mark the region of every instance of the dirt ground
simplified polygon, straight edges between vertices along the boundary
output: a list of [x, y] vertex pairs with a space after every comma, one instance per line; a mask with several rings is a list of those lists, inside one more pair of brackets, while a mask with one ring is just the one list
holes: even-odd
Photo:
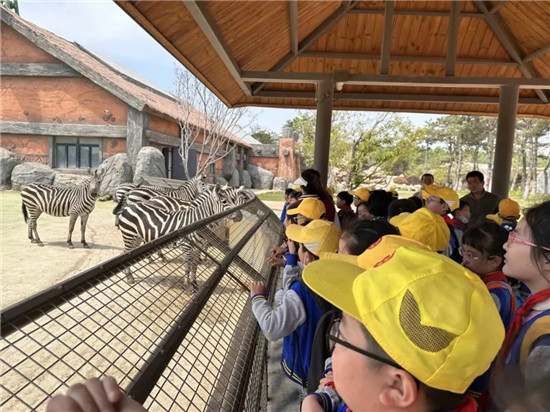
[[114, 257], [123, 252], [122, 238], [114, 224], [114, 217], [111, 212], [115, 204], [111, 201], [97, 203], [89, 218], [86, 233], [86, 240], [91, 248], [85, 250], [80, 242], [80, 225], [79, 220], [73, 232], [74, 249], [68, 249], [66, 242], [69, 221], [69, 217], [54, 217], [43, 214], [38, 220], [38, 233], [45, 246], [41, 247], [31, 243], [27, 236], [27, 226], [22, 216], [20, 192], [3, 190], [0, 194], [1, 210], [1, 276], [0, 280], [1, 290], [0, 308], [4, 308], [49, 287], [82, 271]]

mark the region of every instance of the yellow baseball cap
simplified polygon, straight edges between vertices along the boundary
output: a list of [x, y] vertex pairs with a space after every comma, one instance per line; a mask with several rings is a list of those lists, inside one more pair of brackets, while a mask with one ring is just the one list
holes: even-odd
[[434, 251], [444, 251], [450, 240], [450, 231], [444, 219], [440, 216], [423, 207], [410, 214], [403, 217], [400, 215], [394, 217], [388, 222], [398, 228], [402, 236], [415, 240], [427, 246]]
[[307, 218], [312, 220], [316, 219], [320, 219], [325, 216], [326, 210], [324, 203], [318, 199], [314, 198], [305, 198], [300, 202], [296, 208], [287, 211], [287, 215], [294, 215], [299, 214]]
[[349, 194], [359, 197], [361, 200], [365, 202], [368, 201], [368, 200], [370, 196], [370, 191], [368, 188], [364, 187], [361, 187], [357, 189], [352, 191], [349, 191]]
[[490, 214], [486, 215], [486, 218], [493, 221], [499, 225], [502, 225], [503, 221], [503, 219], [498, 215], [500, 214]]
[[302, 188], [299, 186], [295, 186], [294, 185], [293, 190], [298, 192], [302, 192]]
[[[385, 352], [399, 365], [429, 387], [464, 394], [473, 380], [487, 370], [499, 351], [505, 334], [503, 325], [495, 305], [486, 287], [479, 277], [447, 257], [416, 247], [405, 246], [394, 250], [387, 250], [384, 258], [367, 270], [351, 264], [333, 260], [321, 260], [310, 263], [303, 271], [304, 282], [316, 293], [362, 323]], [[376, 247], [369, 251], [375, 253]]]
[[459, 207], [459, 202], [460, 202], [458, 194], [450, 187], [441, 187], [435, 184], [430, 185], [423, 185], [422, 196], [423, 199], [427, 199], [430, 195], [444, 200], [448, 205], [451, 211], [453, 211]]
[[308, 250], [317, 256], [323, 252], [333, 252], [337, 251], [339, 246], [340, 230], [331, 222], [323, 220], [314, 220], [305, 226], [296, 225], [294, 224], [287, 227], [286, 234], [288, 238], [296, 242], [303, 243]]
[[428, 247], [417, 241], [397, 235], [385, 235], [371, 245], [360, 256], [326, 252], [323, 252], [319, 254], [320, 259], [327, 259], [336, 260], [353, 264], [362, 268], [363, 269], [369, 269], [382, 260], [387, 254], [387, 250], [396, 250], [401, 247], [408, 246], [415, 247], [430, 251]]
[[513, 218], [517, 219], [520, 215], [520, 207], [519, 203], [509, 198], [505, 198], [499, 202], [499, 213], [501, 217], [506, 218]]

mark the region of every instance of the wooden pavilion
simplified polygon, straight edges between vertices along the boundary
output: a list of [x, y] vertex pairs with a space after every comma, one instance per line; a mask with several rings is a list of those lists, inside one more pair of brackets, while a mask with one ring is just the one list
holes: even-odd
[[492, 190], [504, 197], [508, 191], [516, 115], [550, 119], [550, 1], [353, 1], [187, 1], [121, 1], [116, 3], [229, 106], [258, 106], [292, 108], [318, 108], [314, 166], [326, 177], [328, 168], [331, 110], [336, 109], [488, 115], [499, 115]]

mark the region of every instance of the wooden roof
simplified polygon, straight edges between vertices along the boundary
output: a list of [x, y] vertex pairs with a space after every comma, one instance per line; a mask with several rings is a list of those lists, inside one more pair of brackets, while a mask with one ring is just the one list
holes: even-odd
[[514, 82], [520, 85], [519, 114], [550, 119], [550, 1], [462, 1], [458, 2], [444, 1], [218, 1], [181, 1], [120, 1], [116, 3], [229, 106], [258, 106], [304, 108], [315, 108], [315, 80], [333, 77], [346, 80], [341, 91], [335, 91], [334, 109], [373, 110], [492, 115], [498, 112], [499, 85]]

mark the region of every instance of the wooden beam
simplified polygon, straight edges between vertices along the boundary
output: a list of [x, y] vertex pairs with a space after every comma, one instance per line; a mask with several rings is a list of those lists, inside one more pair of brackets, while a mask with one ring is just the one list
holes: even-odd
[[194, 0], [186, 0], [183, 3], [187, 9], [226, 67], [246, 96], [251, 96], [251, 91], [249, 86], [244, 83], [240, 77], [240, 69], [236, 61], [232, 56], [230, 51], [221, 33], [206, 7], [207, 2]]
[[499, 0], [495, 6], [490, 10], [490, 14], [495, 14], [506, 4], [506, 0]]
[[[479, 104], [499, 104], [499, 97], [487, 96], [449, 95], [404, 94], [372, 93], [362, 93], [344, 92], [334, 94], [334, 100], [355, 100], [401, 102], [417, 102], [440, 103], [456, 103]], [[315, 99], [315, 92], [283, 91], [262, 91], [256, 97], [278, 98], [299, 99]], [[537, 98], [520, 98], [519, 103], [525, 105], [545, 105]]]
[[524, 64], [525, 63], [529, 62], [545, 54], [550, 52], [550, 44], [537, 50], [527, 55], [523, 60]]
[[0, 76], [40, 77], [82, 77], [84, 76], [65, 64], [59, 63], [2, 63], [0, 66]]
[[291, 45], [293, 54], [298, 54], [298, 38], [299, 40], [298, 33], [298, 4], [297, 0], [289, 0], [289, 11], [290, 27]]
[[[403, 9], [401, 10], [394, 10], [394, 15], [416, 16], [437, 17], [449, 17], [449, 12], [443, 10], [439, 11], [425, 10], [407, 10]], [[384, 9], [356, 9], [350, 10], [350, 14], [377, 14], [384, 15]], [[467, 18], [483, 18], [485, 17], [483, 13], [475, 12], [462, 12], [460, 17]]]
[[[375, 86], [418, 87], [434, 87], [451, 88], [455, 87], [464, 88], [493, 88], [508, 85], [516, 85], [521, 88], [532, 89], [550, 89], [550, 79], [544, 78], [498, 77], [456, 77], [434, 76], [412, 76], [376, 75], [350, 74], [349, 79], [344, 80], [346, 84], [369, 85]], [[242, 77], [245, 81], [252, 82], [295, 83], [314, 83], [333, 78], [333, 73], [313, 72], [265, 72], [247, 71], [242, 73]]]
[[[351, 59], [375, 61], [381, 59], [379, 54], [352, 53], [336, 52], [312, 51], [306, 51], [301, 54], [301, 57], [314, 57], [338, 59]], [[447, 60], [447, 57], [431, 56], [419, 56], [391, 55], [391, 61], [430, 63], [437, 63], [446, 64]], [[518, 63], [514, 61], [506, 60], [489, 59], [467, 58], [456, 58], [456, 64], [489, 65], [500, 65], [517, 67]]]
[[150, 130], [146, 130], [145, 135], [149, 142], [154, 142], [162, 145], [179, 147], [181, 143], [181, 138]]
[[448, 27], [447, 50], [446, 73], [447, 76], [455, 76], [456, 55], [458, 39], [458, 35], [460, 19], [461, 5], [460, 1], [451, 1], [450, 21]]
[[10, 13], [5, 13], [1, 12], [0, 18], [3, 22], [26, 38], [40, 48], [63, 62], [93, 82], [125, 102], [132, 107], [138, 110], [142, 110], [144, 106], [144, 102], [132, 94], [128, 93], [117, 85], [116, 82], [109, 80], [82, 62], [70, 52], [63, 49], [52, 44], [48, 39], [21, 22], [14, 16]]
[[0, 133], [13, 134], [45, 135], [47, 136], [90, 137], [121, 138], [126, 138], [126, 126], [116, 125], [99, 125], [77, 124], [40, 123], [15, 122], [9, 121], [2, 121], [0, 124]]
[[[505, 27], [497, 15], [491, 14], [484, 2], [480, 0], [474, 0], [474, 3], [479, 10], [485, 15], [485, 19], [490, 28], [493, 30], [494, 34], [508, 53], [519, 65], [519, 69], [525, 77], [529, 79], [539, 77], [538, 73], [530, 63], [524, 63], [519, 49], [512, 35]], [[544, 103], [548, 103], [549, 99], [542, 90], [536, 89], [535, 92]]]
[[[357, 5], [357, 1], [345, 2], [328, 17], [314, 30], [305, 38], [299, 43], [298, 52], [295, 54], [291, 52], [287, 53], [283, 58], [270, 69], [271, 72], [275, 71], [279, 71], [283, 69], [308, 48], [313, 43], [337, 23], [352, 9]], [[266, 82], [252, 87], [252, 95], [262, 90], [266, 86]]]
[[384, 4], [385, 4], [384, 20], [384, 25], [382, 37], [381, 54], [381, 62], [380, 73], [386, 76], [389, 72], [390, 55], [392, 38], [393, 20], [393, 16], [394, 0], [386, 0]]
[[130, 160], [131, 164], [135, 167], [137, 160], [138, 153], [143, 147], [147, 145], [147, 139], [145, 135], [145, 131], [148, 127], [147, 123], [148, 115], [145, 113], [129, 107], [127, 113], [127, 124], [126, 147], [126, 151]]

